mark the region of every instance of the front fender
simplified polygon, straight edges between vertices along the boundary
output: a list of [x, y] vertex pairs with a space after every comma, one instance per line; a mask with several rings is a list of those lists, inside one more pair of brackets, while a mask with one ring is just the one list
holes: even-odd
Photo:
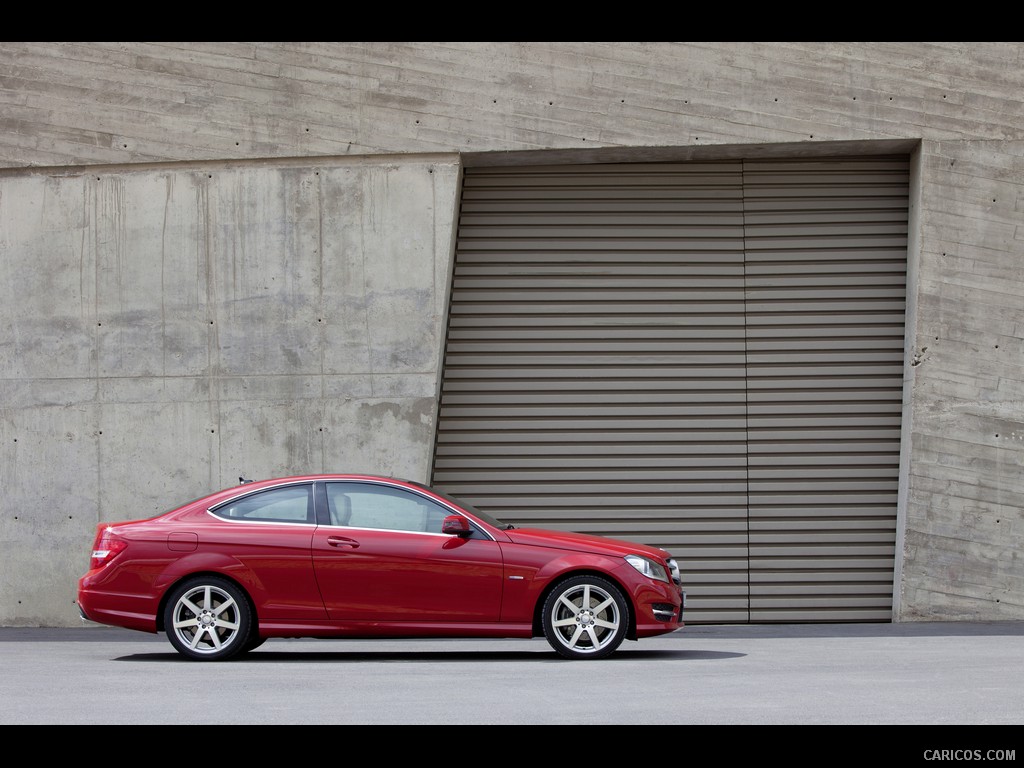
[[619, 579], [613, 575], [623, 564], [622, 559], [616, 557], [596, 556], [591, 553], [566, 552], [564, 555], [546, 563], [535, 574], [535, 584], [546, 585], [568, 574], [585, 571], [599, 573], [618, 583]]
[[[506, 564], [501, 618], [503, 622], [536, 624], [541, 604], [551, 585], [567, 575], [586, 572], [599, 574], [621, 586], [621, 580], [613, 574], [623, 564], [620, 558], [568, 551], [557, 557], [549, 560], [550, 552], [539, 553], [535, 549], [516, 552], [522, 559], [516, 562], [516, 556], [506, 560]], [[536, 562], [529, 562], [536, 557]]]

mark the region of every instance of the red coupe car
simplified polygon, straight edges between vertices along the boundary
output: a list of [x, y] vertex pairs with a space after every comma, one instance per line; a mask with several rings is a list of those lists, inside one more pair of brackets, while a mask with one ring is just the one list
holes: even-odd
[[592, 535], [513, 526], [421, 483], [377, 476], [332, 474], [245, 481], [149, 519], [98, 524], [88, 572], [78, 582], [78, 604], [83, 620], [152, 633], [164, 632], [176, 651], [193, 660], [224, 660], [252, 650], [270, 638], [545, 638], [557, 653], [568, 659], [599, 659], [613, 653], [623, 642], [672, 632], [683, 626], [684, 597], [677, 565], [668, 552], [651, 546]]

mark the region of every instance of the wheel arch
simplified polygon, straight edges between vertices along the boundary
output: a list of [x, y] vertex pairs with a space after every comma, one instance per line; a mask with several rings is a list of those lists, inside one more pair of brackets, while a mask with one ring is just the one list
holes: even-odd
[[549, 582], [539, 594], [533, 610], [532, 625], [532, 633], [534, 637], [544, 637], [543, 620], [543, 609], [549, 595], [564, 581], [579, 576], [592, 576], [600, 578], [612, 584], [620, 591], [629, 607], [627, 624], [626, 639], [637, 640], [636, 625], [636, 615], [637, 611], [631, 591], [617, 578], [607, 572], [595, 569], [579, 568], [563, 572]]

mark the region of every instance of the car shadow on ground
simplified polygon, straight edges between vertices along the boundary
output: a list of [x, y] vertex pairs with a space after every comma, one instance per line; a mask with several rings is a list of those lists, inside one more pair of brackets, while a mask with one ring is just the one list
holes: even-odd
[[[553, 652], [523, 651], [371, 651], [288, 651], [258, 650], [239, 658], [217, 663], [239, 665], [278, 663], [350, 663], [383, 662], [428, 663], [467, 661], [526, 662], [548, 663], [553, 662], [576, 663], [581, 662], [565, 659]], [[738, 658], [748, 655], [743, 653], [691, 650], [638, 650], [634, 651], [620, 651], [600, 662], [607, 663], [656, 660], [661, 661], [709, 660]], [[141, 653], [115, 657], [112, 661], [129, 662], [175, 662], [189, 664], [203, 663], [187, 659], [175, 652], [165, 653]]]

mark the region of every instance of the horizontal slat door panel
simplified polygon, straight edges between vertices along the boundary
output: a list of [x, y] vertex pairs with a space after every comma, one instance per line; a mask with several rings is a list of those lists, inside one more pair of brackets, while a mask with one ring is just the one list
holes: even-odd
[[664, 547], [679, 560], [688, 593], [688, 623], [886, 621], [891, 615], [902, 391], [909, 179], [906, 157], [466, 169], [457, 239], [432, 480], [435, 484], [509, 522], [620, 537]]

